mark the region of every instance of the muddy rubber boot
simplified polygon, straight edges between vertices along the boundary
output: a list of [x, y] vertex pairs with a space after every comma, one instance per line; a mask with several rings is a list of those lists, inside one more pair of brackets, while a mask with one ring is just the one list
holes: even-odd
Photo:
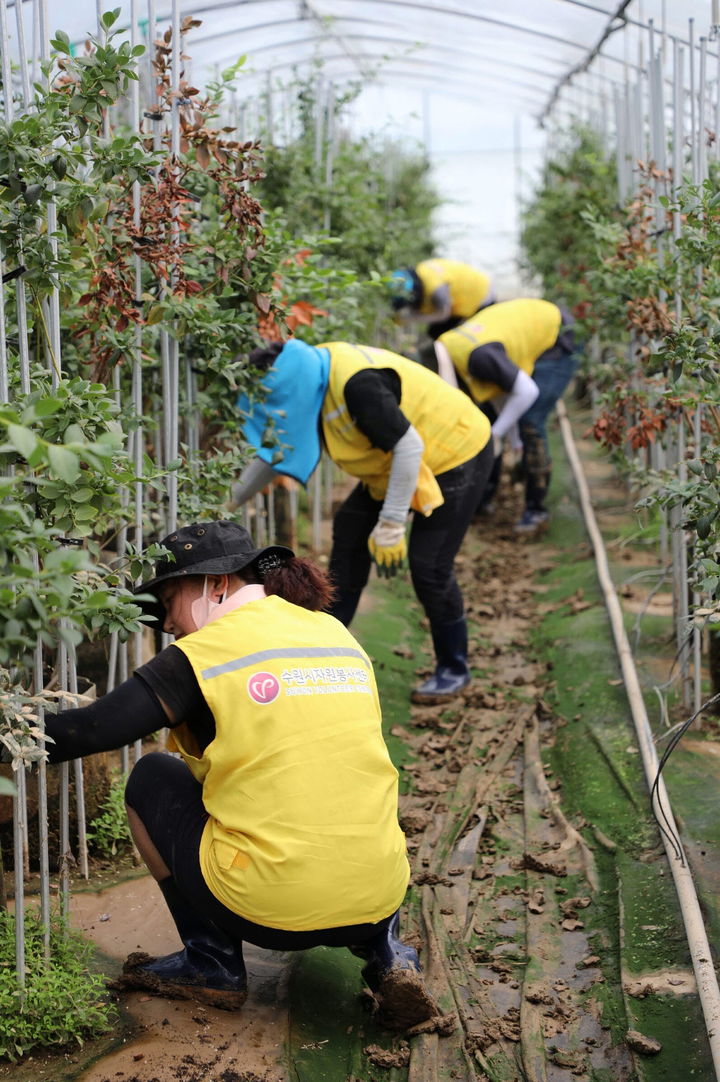
[[437, 662], [434, 674], [411, 693], [411, 701], [420, 704], [436, 704], [452, 699], [469, 683], [471, 678], [467, 662], [467, 624], [464, 616], [458, 620], [448, 624], [431, 624], [431, 633]]
[[375, 938], [357, 948], [352, 952], [367, 960], [362, 970], [363, 978], [373, 993], [377, 1004], [377, 1020], [388, 1029], [405, 1031], [436, 1016], [440, 1013], [421, 976], [419, 959], [415, 949], [402, 941], [399, 936], [399, 913], [396, 912], [384, 930]]
[[117, 980], [108, 983], [108, 987], [122, 991], [142, 989], [153, 994], [170, 998], [194, 999], [205, 1004], [231, 1011], [242, 1006], [247, 996], [247, 977], [240, 943], [234, 943], [214, 924], [201, 916], [184, 900], [171, 876], [158, 883], [184, 945], [183, 950], [156, 959], [140, 951], [129, 955]]

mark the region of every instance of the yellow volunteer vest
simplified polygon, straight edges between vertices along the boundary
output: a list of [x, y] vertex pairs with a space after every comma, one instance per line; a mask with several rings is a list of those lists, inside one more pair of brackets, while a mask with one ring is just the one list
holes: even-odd
[[245, 604], [174, 644], [187, 656], [216, 721], [216, 735], [201, 757], [192, 754], [185, 725], [173, 730], [174, 744], [203, 788], [203, 802], [209, 814], [200, 847], [201, 870], [211, 892], [232, 911], [263, 926], [293, 931], [304, 931], [378, 921], [394, 912], [403, 900], [409, 877], [405, 840], [397, 819], [397, 775], [382, 737], [380, 709], [372, 666], [366, 654], [344, 626], [328, 614], [311, 612], [274, 596]]
[[382, 500], [386, 493], [392, 455], [374, 446], [359, 429], [346, 408], [344, 393], [347, 382], [358, 371], [368, 368], [391, 369], [398, 373], [401, 383], [400, 409], [422, 438], [425, 446], [417, 485], [411, 506], [426, 516], [444, 502], [436, 476], [469, 460], [485, 446], [491, 436], [489, 423], [464, 394], [421, 365], [387, 350], [338, 342], [321, 344], [330, 352], [330, 377], [321, 412], [324, 438], [330, 457], [347, 472], [361, 480], [375, 499]]
[[433, 259], [421, 262], [414, 268], [423, 285], [423, 299], [419, 308], [420, 313], [432, 313], [433, 309], [431, 298], [434, 291], [444, 285], [448, 285], [451, 299], [451, 314], [456, 317], [467, 318], [475, 314], [488, 297], [491, 287], [490, 278], [475, 268], [464, 263], [445, 259]]
[[469, 373], [469, 357], [474, 350], [485, 343], [501, 342], [510, 360], [519, 368], [531, 376], [537, 358], [556, 343], [562, 322], [562, 313], [556, 305], [541, 299], [518, 299], [491, 305], [461, 325], [442, 334], [438, 339], [447, 349], [454, 366], [476, 402], [481, 403], [503, 393], [496, 383], [476, 379]]

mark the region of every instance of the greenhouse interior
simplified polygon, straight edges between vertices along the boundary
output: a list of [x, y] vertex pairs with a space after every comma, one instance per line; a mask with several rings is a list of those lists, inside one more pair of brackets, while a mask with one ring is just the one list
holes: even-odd
[[0, 0], [0, 887], [0, 1082], [667, 1082], [720, 1080], [720, 485], [720, 0], [274, 0]]

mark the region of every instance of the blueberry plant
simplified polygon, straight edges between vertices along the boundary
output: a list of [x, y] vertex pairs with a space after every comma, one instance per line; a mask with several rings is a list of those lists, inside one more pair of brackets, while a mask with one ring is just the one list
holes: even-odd
[[569, 309], [587, 335], [593, 332], [599, 322], [591, 298], [588, 275], [597, 265], [597, 240], [585, 221], [588, 213], [610, 224], [620, 219], [614, 161], [610, 160], [597, 133], [590, 128], [575, 125], [563, 136], [554, 154], [548, 158], [534, 192], [521, 208], [521, 269], [540, 284], [543, 297]]
[[[302, 125], [296, 142], [268, 148], [263, 162], [259, 142], [239, 139], [221, 120], [225, 97], [242, 62], [225, 71], [202, 93], [171, 69], [171, 32], [153, 44], [157, 99], [150, 117], [162, 133], [137, 132], [108, 116], [122, 111], [142, 48], [119, 39], [116, 11], [103, 14], [99, 35], [89, 37], [85, 52], [74, 56], [66, 33], [57, 30], [52, 41], [54, 52], [35, 87], [33, 107], [0, 124], [0, 241], [6, 265], [21, 279], [28, 306], [27, 344], [32, 391], [27, 393], [20, 376], [24, 331], [13, 293], [7, 292], [5, 310], [10, 371], [9, 402], [0, 408], [5, 564], [2, 587], [8, 625], [0, 661], [25, 680], [37, 634], [48, 649], [61, 638], [77, 644], [83, 628], [99, 634], [137, 630], [139, 609], [121, 589], [117, 569], [102, 566], [101, 556], [131, 515], [121, 492], [144, 480], [161, 493], [163, 482], [149, 446], [142, 477], [127, 454], [127, 436], [161, 404], [159, 334], [175, 337], [190, 362], [198, 387], [194, 401], [180, 403], [199, 420], [202, 463], [185, 498], [188, 513], [219, 511], [244, 455], [233, 405], [238, 389], [251, 387], [256, 376], [245, 359], [261, 335], [303, 333], [311, 340], [361, 334], [386, 306], [378, 284], [393, 263], [427, 254], [431, 246], [430, 217], [437, 200], [427, 181], [427, 162], [396, 152], [392, 184], [386, 168], [387, 148], [341, 137], [335, 160], [336, 183], [321, 195], [330, 202], [332, 229], [324, 234], [317, 212], [306, 219], [302, 211], [317, 183], [307, 120], [307, 90], [297, 93]], [[130, 406], [129, 373], [140, 335], [143, 371], [143, 417]], [[60, 294], [62, 356], [55, 356], [46, 307], [55, 289]], [[165, 117], [178, 108], [181, 153], [172, 155]], [[163, 469], [194, 469], [186, 444], [178, 459]], [[58, 221], [55, 236], [48, 237], [45, 214], [52, 205]], [[137, 256], [142, 270], [140, 297], [135, 279]], [[199, 23], [185, 19], [183, 38]], [[150, 536], [157, 522], [152, 515], [145, 524]], [[338, 122], [346, 100], [335, 102]]]
[[[125, 42], [114, 48], [110, 29], [116, 15], [104, 15], [105, 32], [86, 55], [70, 62], [67, 38], [60, 32], [55, 40], [60, 65], [43, 65], [43, 82], [36, 84], [34, 109], [0, 125], [0, 240], [6, 265], [20, 274], [28, 304], [28, 342], [13, 297], [7, 293], [5, 311], [8, 351], [8, 402], [0, 405], [1, 531], [0, 550], [0, 604], [3, 620], [0, 741], [10, 750], [15, 768], [40, 754], [34, 740], [22, 738], [24, 717], [32, 717], [32, 707], [25, 708], [37, 641], [49, 659], [60, 641], [74, 647], [85, 634], [129, 633], [140, 628], [140, 607], [120, 579], [120, 571], [102, 560], [103, 545], [127, 519], [119, 488], [137, 479], [125, 449], [126, 438], [115, 398], [105, 385], [87, 378], [89, 370], [65, 375], [48, 329], [45, 304], [54, 289], [60, 289], [63, 309], [72, 309], [72, 287], [76, 277], [80, 236], [99, 208], [105, 170], [133, 169], [138, 176], [149, 176], [153, 161], [132, 139], [118, 139], [113, 152], [95, 155], [104, 110], [128, 90], [137, 53]], [[45, 213], [51, 202], [57, 211], [58, 228], [54, 238], [48, 238]], [[20, 376], [23, 345], [28, 355], [29, 393]]]
[[[547, 164], [538, 193], [527, 208], [523, 237], [526, 263], [564, 300], [569, 302], [587, 330], [596, 334], [596, 362], [588, 374], [598, 397], [592, 431], [643, 494], [637, 507], [674, 509], [688, 541], [689, 569], [692, 587], [703, 599], [693, 618], [712, 624], [720, 620], [720, 494], [717, 483], [720, 460], [720, 185], [716, 165], [700, 186], [660, 171], [653, 162], [637, 162], [637, 189], [627, 207], [618, 208], [609, 181], [613, 168], [582, 131], [575, 131], [572, 146]], [[676, 447], [682, 423], [681, 460], [665, 469], [652, 469], [648, 450], [656, 440]]]
[[[720, 319], [718, 314], [720, 233], [720, 196], [714, 173], [701, 186], [683, 185], [673, 194], [659, 197], [664, 217], [659, 230], [650, 185], [643, 184], [622, 225], [608, 227], [608, 223], [588, 216], [588, 224], [599, 244], [599, 261], [590, 278], [604, 324], [633, 342], [615, 379], [606, 383], [602, 410], [595, 421], [595, 434], [607, 446], [620, 450], [628, 438], [632, 449], [648, 447], [659, 435], [674, 431], [682, 420], [685, 428], [687, 447], [681, 469], [650, 473], [640, 459], [645, 494], [641, 506], [680, 507], [683, 528], [692, 533], [692, 581], [715, 609], [720, 602], [720, 500], [716, 482], [720, 450], [720, 386], [717, 373], [720, 356]], [[683, 230], [672, 240], [672, 222], [679, 215]], [[695, 414], [701, 418], [699, 440], [695, 435]]]
[[[103, 638], [115, 631], [121, 639], [142, 628], [140, 607], [129, 586], [159, 551], [156, 544], [141, 552], [117, 542], [132, 515], [126, 494], [143, 481], [161, 495], [167, 468], [183, 468], [182, 460], [157, 468], [151, 445], [141, 462], [128, 453], [128, 439], [146, 419], [130, 405], [127, 371], [140, 334], [142, 366], [147, 375], [142, 411], [152, 410], [159, 397], [157, 335], [161, 329], [202, 358], [208, 382], [234, 388], [246, 377], [236, 355], [250, 339], [258, 316], [271, 310], [272, 257], [266, 257], [259, 205], [246, 189], [253, 181], [256, 146], [234, 142], [211, 125], [214, 103], [182, 82], [183, 152], [173, 158], [164, 138], [152, 139], [110, 119], [109, 110], [122, 111], [140, 50], [118, 39], [116, 11], [102, 15], [102, 29], [81, 55], [73, 56], [67, 36], [59, 30], [31, 103], [20, 103], [0, 126], [0, 245], [5, 273], [20, 282], [22, 293], [6, 281], [3, 331], [8, 352], [7, 381], [0, 399], [0, 605], [4, 633], [0, 647], [0, 749], [16, 773], [44, 756], [39, 711], [53, 709], [57, 697], [40, 685], [57, 663], [59, 645], [74, 648], [86, 636]], [[28, 1004], [39, 1002], [46, 1024], [16, 1035], [15, 1044], [0, 1043], [6, 1055], [20, 1054], [34, 1043], [83, 1036], [104, 1023], [96, 989], [72, 996], [78, 1010], [48, 1000], [41, 967], [33, 968], [29, 952], [25, 988], [17, 989], [12, 966], [1, 968], [0, 990], [10, 1021], [14, 1004], [27, 1016]], [[172, 108], [167, 68], [168, 40], [156, 44], [160, 116]], [[191, 230], [197, 208], [206, 208], [207, 229]], [[142, 256], [141, 296], [135, 285], [135, 254]], [[207, 402], [207, 413], [217, 428], [218, 397]], [[54, 298], [62, 317], [59, 329], [50, 324]]]
[[[0, 235], [7, 365], [0, 381], [0, 612], [5, 632], [0, 646], [0, 750], [17, 775], [44, 756], [40, 713], [54, 709], [58, 696], [39, 685], [56, 666], [60, 645], [73, 649], [86, 637], [128, 636], [144, 627], [132, 584], [157, 555], [166, 477], [175, 470], [179, 478], [179, 517], [221, 516], [230, 484], [246, 457], [234, 404], [239, 389], [253, 390], [258, 376], [247, 364], [248, 351], [263, 338], [299, 333], [309, 340], [375, 337], [388, 314], [382, 279], [393, 265], [431, 253], [431, 213], [437, 203], [422, 156], [342, 135], [335, 148], [334, 184], [322, 184], [323, 213], [301, 211], [320, 189], [307, 126], [284, 147], [241, 138], [225, 121], [227, 96], [244, 63], [240, 59], [201, 91], [172, 67], [173, 41], [169, 31], [151, 45], [156, 98], [144, 108], [141, 130], [129, 122], [129, 101], [143, 47], [131, 45], [117, 29], [119, 9], [102, 14], [99, 28], [79, 54], [59, 29], [30, 101], [16, 101], [0, 124]], [[64, 1002], [54, 1015], [31, 948], [28, 955], [28, 983], [21, 993], [12, 983], [11, 966], [1, 966], [0, 993], [8, 1012], [39, 1002], [44, 1023], [13, 1030], [14, 1043], [0, 1033], [0, 1054], [20, 1055], [36, 1043], [82, 1037], [104, 1024], [95, 989], [72, 997], [81, 1007], [75, 1018]], [[163, 350], [174, 341], [194, 387], [179, 386], [180, 428], [176, 460], [161, 452], [157, 418], [164, 410]], [[131, 542], [139, 488], [152, 493], [143, 506], [144, 550]], [[182, 56], [197, 21], [188, 17], [182, 24]], [[171, 117], [179, 122], [179, 151], [171, 140]], [[0, 793], [14, 792], [11, 777], [1, 777]], [[344, 102], [334, 103], [339, 122]]]
[[[433, 216], [441, 200], [430, 178], [430, 163], [423, 152], [380, 136], [353, 136], [344, 121], [348, 109], [361, 87], [353, 84], [327, 99], [321, 92], [323, 71], [320, 67], [313, 78], [295, 79], [287, 89], [292, 103], [288, 137], [267, 139], [264, 176], [258, 187], [271, 234], [279, 231], [292, 240], [303, 259], [281, 266], [278, 285], [284, 297], [312, 308], [313, 321], [301, 322], [296, 332], [311, 343], [331, 340], [376, 341], [394, 337], [384, 282], [389, 272], [398, 265], [415, 263], [434, 253]], [[329, 126], [321, 121], [325, 109], [332, 115]], [[331, 169], [325, 168], [330, 155]]]

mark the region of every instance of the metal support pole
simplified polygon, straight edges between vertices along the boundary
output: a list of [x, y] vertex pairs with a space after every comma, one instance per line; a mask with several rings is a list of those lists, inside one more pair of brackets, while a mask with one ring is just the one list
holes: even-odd
[[[75, 784], [75, 793], [78, 834], [78, 856], [81, 874], [87, 881], [89, 874], [85, 799], [83, 767], [82, 758], [73, 760], [73, 772]], [[77, 667], [75, 650], [72, 646], [68, 651], [68, 682], [70, 693], [78, 695]]]
[[[707, 61], [707, 37], [700, 37], [700, 56], [698, 93], [697, 172], [696, 183], [702, 185], [707, 177], [707, 142], [705, 133], [706, 119], [706, 83]], [[698, 271], [702, 273], [702, 267]]]
[[331, 81], [328, 86], [326, 103], [327, 127], [327, 136], [325, 152], [325, 202], [323, 222], [323, 228], [326, 233], [330, 233], [331, 225], [331, 208], [330, 199], [333, 181], [334, 154], [335, 146], [335, 93], [334, 86]]
[[[687, 548], [682, 522], [681, 509], [676, 506], [670, 510], [669, 521], [670, 526], [673, 578], [673, 606], [676, 642], [684, 708], [689, 708], [691, 698], [688, 677], [689, 610], [688, 587]], [[684, 87], [684, 51], [675, 41], [674, 47], [673, 80], [673, 177], [674, 197], [678, 195], [683, 183], [683, 154], [685, 130]], [[668, 441], [668, 465], [676, 470], [680, 482], [686, 480], [687, 474], [685, 463], [685, 424], [682, 415], [678, 422], [675, 438]], [[683, 310], [681, 284], [678, 278], [675, 285], [674, 310], [676, 321], [680, 322]], [[680, 213], [674, 209], [672, 222], [673, 228], [673, 239], [676, 244], [681, 235], [682, 226]]]
[[16, 973], [18, 985], [22, 988], [25, 983], [26, 972], [25, 961], [25, 906], [24, 873], [22, 857], [26, 844], [26, 839], [23, 827], [24, 820], [23, 809], [26, 805], [24, 766], [15, 773], [16, 790], [13, 801], [14, 864]]
[[[59, 777], [59, 891], [61, 915], [66, 921], [69, 913], [69, 890], [70, 886], [69, 867], [71, 856], [69, 833], [69, 762], [64, 762], [58, 767]], [[65, 643], [61, 641], [58, 646], [57, 661], [60, 689], [66, 693], [68, 689], [67, 672], [67, 650]], [[60, 709], [66, 709], [69, 705], [66, 699], [61, 698], [59, 703]]]
[[31, 104], [32, 91], [30, 81], [26, 48], [24, 23], [23, 18], [23, 4], [15, 2], [16, 26], [22, 94], [22, 101], [25, 109], [29, 109]]
[[[6, 320], [5, 311], [4, 288], [0, 282], [0, 403], [4, 404], [9, 401], [9, 377], [6, 338]], [[0, 253], [0, 279], [4, 270], [4, 262]]]
[[[46, 959], [50, 954], [50, 889], [48, 809], [47, 790], [47, 767], [45, 761], [39, 761], [38, 766], [38, 776], [37, 780], [38, 794], [39, 869], [40, 917], [44, 930], [44, 949]], [[38, 637], [34, 653], [34, 666], [33, 687], [35, 695], [39, 695], [43, 689], [43, 653], [42, 640]], [[38, 726], [44, 732], [44, 711], [41, 705], [38, 710]], [[39, 566], [36, 554], [34, 563], [36, 572]]]
[[[181, 40], [180, 0], [172, 0], [172, 65], [171, 168], [175, 169], [179, 158], [180, 145], [179, 98], [180, 94]], [[170, 337], [167, 344], [168, 354], [168, 375], [169, 379], [168, 398], [170, 406], [169, 425], [169, 462], [177, 459], [179, 450], [178, 427], [179, 389], [179, 344], [176, 338]], [[177, 528], [177, 471], [172, 471], [168, 476], [168, 530]], [[179, 207], [174, 207], [171, 222], [171, 236], [173, 244], [179, 245], [181, 240], [179, 218]]]
[[312, 539], [313, 551], [315, 554], [319, 553], [321, 546], [322, 499], [322, 478], [321, 461], [316, 468], [309, 485], [309, 492], [311, 507], [312, 529]]

